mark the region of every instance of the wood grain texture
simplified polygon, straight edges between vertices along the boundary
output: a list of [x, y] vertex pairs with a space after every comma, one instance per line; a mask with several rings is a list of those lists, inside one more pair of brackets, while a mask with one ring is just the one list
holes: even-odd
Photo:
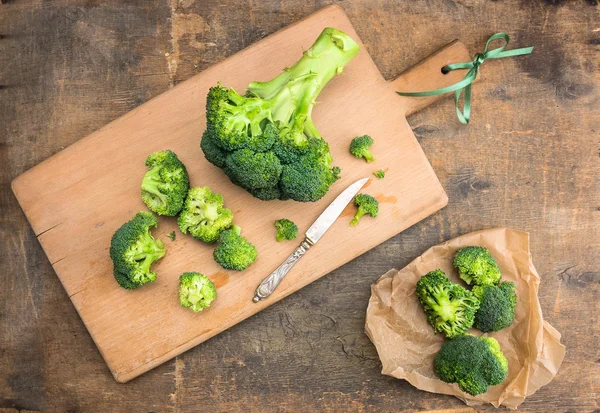
[[[201, 406], [214, 411], [416, 411], [465, 406], [454, 398], [420, 392], [404, 382], [382, 376], [374, 349], [362, 332], [370, 283], [391, 267], [400, 268], [433, 244], [460, 234], [490, 226], [507, 225], [530, 231], [534, 261], [542, 277], [540, 300], [546, 319], [562, 332], [568, 353], [557, 379], [526, 400], [520, 410], [527, 412], [591, 412], [598, 409], [600, 327], [598, 313], [600, 250], [600, 168], [597, 109], [599, 97], [598, 6], [588, 1], [536, 1], [432, 0], [427, 2], [343, 1], [343, 7], [384, 77], [389, 80], [453, 39], [461, 38], [472, 52], [481, 50], [490, 33], [502, 30], [510, 34], [514, 47], [535, 45], [533, 56], [484, 63], [481, 82], [474, 87], [474, 111], [471, 126], [463, 127], [456, 120], [451, 98], [411, 116], [409, 121], [449, 196], [448, 207], [256, 316], [123, 386], [115, 383], [53, 271], [10, 190], [9, 181], [46, 158], [181, 81], [324, 6], [325, 2], [237, 2], [163, 1], [95, 2], [56, 0], [49, 2], [11, 0], [0, 10], [0, 32], [3, 51], [0, 55], [0, 272], [5, 288], [0, 290], [0, 407], [50, 411], [191, 411]], [[476, 411], [496, 411], [479, 406]]]

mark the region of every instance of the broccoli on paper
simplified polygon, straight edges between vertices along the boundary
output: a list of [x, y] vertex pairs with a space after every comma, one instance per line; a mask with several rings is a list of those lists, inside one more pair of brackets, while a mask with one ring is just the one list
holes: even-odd
[[207, 187], [194, 187], [189, 190], [184, 206], [178, 218], [178, 225], [183, 234], [189, 233], [195, 238], [208, 243], [213, 243], [217, 241], [221, 232], [225, 230], [231, 226], [233, 221], [233, 215], [231, 211], [223, 206], [223, 199], [221, 195], [214, 193]]
[[151, 270], [151, 264], [165, 255], [165, 247], [162, 241], [152, 236], [150, 229], [158, 225], [157, 219], [150, 212], [138, 212], [132, 219], [121, 226], [113, 235], [109, 253], [114, 265], [114, 276], [121, 287], [128, 289], [135, 289], [142, 285], [156, 280], [156, 273]]
[[468, 285], [497, 285], [501, 277], [501, 272], [494, 258], [486, 248], [478, 246], [468, 246], [458, 250], [454, 259], [454, 267], [458, 270], [460, 278], [465, 281]]
[[254, 196], [262, 200], [281, 199], [291, 199], [303, 202], [313, 202], [323, 197], [331, 186], [339, 177], [339, 168], [333, 166], [328, 144], [324, 141], [312, 120], [312, 111], [318, 95], [330, 79], [341, 73], [346, 65], [359, 51], [359, 46], [346, 34], [336, 29], [326, 28], [312, 45], [295, 64], [270, 81], [250, 83], [244, 95], [219, 84], [209, 90], [206, 107], [207, 119], [207, 129], [202, 136], [201, 147], [207, 160], [223, 170], [234, 183], [244, 188]]
[[492, 337], [482, 337], [478, 338], [471, 335], [462, 335], [446, 342], [434, 359], [434, 371], [441, 380], [448, 383], [458, 383], [459, 389], [473, 396], [487, 392], [489, 386], [501, 384], [506, 378], [508, 374], [508, 361], [502, 352], [499, 343]]
[[196, 272], [185, 272], [180, 276], [179, 295], [180, 304], [184, 307], [189, 308], [195, 312], [199, 312], [210, 306], [211, 302], [216, 298], [217, 292], [214, 285], [207, 276]]
[[213, 256], [216, 262], [220, 264], [223, 268], [231, 270], [243, 271], [257, 259], [257, 252], [255, 247], [245, 238], [241, 234], [241, 228], [238, 226], [234, 226], [229, 230], [224, 231], [219, 238], [219, 244], [213, 252]]
[[369, 148], [374, 142], [372, 138], [368, 135], [364, 135], [355, 138], [351, 141], [350, 148], [350, 153], [357, 158], [364, 158], [368, 162], [372, 162], [376, 160], [372, 155]]
[[479, 300], [469, 291], [457, 284], [453, 284], [445, 275], [443, 271], [438, 269], [430, 272], [418, 280], [416, 287], [416, 294], [424, 310], [428, 320], [436, 333], [444, 333], [447, 338], [453, 338], [463, 334], [473, 325], [476, 312], [480, 305]]
[[175, 153], [168, 150], [153, 153], [147, 157], [145, 164], [149, 169], [143, 177], [141, 188], [142, 194], [142, 199], [149, 209], [159, 215], [174, 216], [181, 210], [189, 188], [189, 179], [187, 171], [184, 165], [180, 161]]
[[484, 332], [498, 331], [511, 325], [514, 321], [517, 298], [515, 291], [515, 284], [511, 282], [503, 282], [496, 286], [487, 285], [483, 286], [474, 286], [472, 290], [473, 294], [478, 298], [481, 303], [480, 307], [475, 315], [474, 327]]
[[357, 194], [354, 199], [354, 204], [359, 208], [350, 223], [351, 226], [355, 226], [358, 225], [360, 219], [363, 215], [367, 214], [375, 218], [378, 214], [378, 209], [379, 205], [377, 200], [373, 197], [369, 195], [365, 194]]
[[281, 219], [276, 221], [275, 220], [276, 235], [276, 239], [280, 242], [284, 240], [291, 240], [295, 239], [298, 235], [298, 229], [297, 225], [293, 222], [287, 219]]

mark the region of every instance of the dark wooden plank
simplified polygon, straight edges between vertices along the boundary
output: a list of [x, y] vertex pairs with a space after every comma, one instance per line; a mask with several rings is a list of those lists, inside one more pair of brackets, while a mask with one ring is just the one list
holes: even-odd
[[149, 411], [188, 411], [203, 406], [218, 411], [399, 411], [418, 411], [464, 406], [456, 398], [420, 392], [404, 382], [379, 375], [380, 366], [373, 347], [362, 331], [370, 284], [390, 267], [402, 267], [431, 245], [460, 234], [490, 226], [507, 225], [531, 232], [533, 259], [542, 278], [540, 298], [545, 317], [561, 332], [568, 351], [562, 368], [555, 380], [525, 401], [522, 410], [545, 412], [588, 412], [597, 409], [600, 374], [600, 306], [600, 168], [598, 131], [600, 12], [594, 1], [539, 1], [431, 0], [427, 2], [365, 2], [350, 0], [341, 3], [383, 74], [390, 79], [456, 37], [478, 52], [492, 31], [507, 31], [516, 46], [536, 46], [533, 56], [485, 62], [480, 83], [474, 87], [473, 123], [466, 128], [457, 123], [450, 99], [416, 114], [409, 119], [451, 200], [444, 210], [256, 316], [124, 386], [114, 382], [40, 248], [10, 190], [9, 183], [18, 174], [141, 103], [264, 36], [311, 13], [328, 2], [276, 1], [259, 0], [242, 4], [233, 1], [203, 2], [190, 0], [105, 2], [55, 0], [51, 2], [13, 0], [2, 6], [0, 69], [0, 134], [0, 271], [3, 287], [0, 294], [0, 408], [60, 411]]

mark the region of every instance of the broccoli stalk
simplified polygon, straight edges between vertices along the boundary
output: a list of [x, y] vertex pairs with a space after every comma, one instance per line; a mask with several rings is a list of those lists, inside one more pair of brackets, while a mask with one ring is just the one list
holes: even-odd
[[427, 274], [419, 279], [416, 288], [416, 294], [424, 310], [428, 320], [436, 333], [444, 333], [446, 337], [453, 338], [464, 334], [466, 330], [472, 326], [474, 322], [475, 314], [480, 305], [479, 300], [469, 291], [458, 285], [451, 282], [446, 277], [443, 271], [438, 269]]
[[441, 380], [448, 383], [458, 383], [459, 389], [473, 396], [487, 392], [489, 386], [501, 384], [506, 378], [508, 374], [508, 361], [502, 352], [499, 343], [492, 337], [482, 337], [478, 338], [471, 335], [464, 335], [445, 342], [441, 349], [434, 359], [434, 371]]
[[199, 312], [210, 306], [211, 302], [216, 298], [217, 292], [215, 286], [205, 275], [195, 272], [185, 272], [180, 277], [179, 296], [180, 304], [184, 307], [189, 308], [195, 312]]
[[276, 239], [279, 243], [284, 240], [291, 240], [295, 239], [298, 235], [298, 229], [297, 225], [293, 222], [287, 219], [281, 219], [276, 221], [275, 220], [276, 235]]
[[156, 273], [151, 271], [151, 264], [165, 255], [165, 247], [161, 239], [155, 239], [150, 232], [150, 228], [158, 226], [157, 218], [148, 212], [139, 212], [132, 219], [121, 226], [113, 235], [109, 253], [114, 265], [114, 276], [121, 287], [128, 289], [135, 289], [142, 285], [156, 280]]
[[241, 234], [241, 228], [238, 226], [234, 226], [229, 230], [225, 231], [221, 234], [218, 245], [213, 252], [213, 256], [216, 262], [220, 264], [223, 268], [231, 270], [243, 271], [256, 260], [257, 256], [256, 248], [245, 238]]
[[498, 331], [511, 325], [514, 321], [515, 311], [517, 300], [514, 283], [510, 282], [503, 282], [496, 286], [487, 285], [483, 286], [474, 286], [472, 290], [473, 294], [478, 298], [481, 304], [475, 316], [474, 327], [484, 332]]
[[375, 218], [378, 214], [378, 207], [379, 205], [377, 200], [371, 196], [366, 194], [359, 194], [354, 197], [354, 202], [358, 209], [356, 213], [350, 223], [351, 226], [354, 226], [358, 225], [360, 219], [363, 215], [367, 214]]
[[367, 135], [362, 135], [364, 136], [357, 137], [352, 140], [350, 146], [350, 150], [351, 154], [357, 158], [364, 158], [368, 162], [372, 162], [376, 160], [372, 155], [369, 148], [374, 142], [372, 138]]
[[207, 160], [225, 171], [232, 182], [244, 188], [259, 199], [291, 199], [304, 202], [316, 201], [326, 194], [331, 184], [339, 178], [339, 169], [331, 166], [332, 160], [327, 143], [323, 140], [312, 119], [312, 111], [317, 97], [327, 82], [337, 74], [342, 73], [344, 66], [359, 52], [359, 47], [349, 36], [335, 29], [327, 28], [321, 34], [310, 49], [306, 50], [298, 62], [270, 81], [250, 83], [246, 95], [241, 95], [234, 90], [218, 85], [210, 89], [207, 98], [207, 129], [202, 138], [201, 147]]
[[231, 211], [223, 206], [223, 199], [221, 195], [214, 193], [207, 187], [194, 187], [189, 190], [183, 209], [178, 218], [178, 225], [182, 233], [186, 234], [189, 233], [195, 238], [208, 243], [213, 243], [217, 241], [221, 232], [230, 227], [233, 220], [233, 215]]
[[494, 258], [486, 248], [478, 246], [468, 246], [458, 250], [455, 256], [453, 264], [459, 273], [459, 277], [469, 285], [497, 285], [501, 277], [501, 272]]
[[179, 160], [176, 154], [169, 150], [152, 153], [146, 160], [146, 165], [149, 169], [143, 177], [141, 188], [142, 192], [142, 199], [150, 210], [160, 215], [173, 216], [177, 215], [183, 206], [189, 186], [189, 177], [186, 168]]

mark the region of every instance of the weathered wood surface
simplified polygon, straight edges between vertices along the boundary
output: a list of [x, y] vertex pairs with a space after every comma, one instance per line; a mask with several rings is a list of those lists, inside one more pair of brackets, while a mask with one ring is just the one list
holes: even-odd
[[454, 38], [460, 38], [473, 51], [479, 50], [492, 31], [507, 31], [516, 46], [536, 46], [532, 56], [486, 62], [474, 91], [473, 123], [465, 128], [458, 123], [449, 99], [408, 118], [449, 196], [449, 205], [437, 214], [254, 317], [127, 384], [115, 383], [59, 282], [11, 192], [10, 180], [68, 145], [188, 77], [265, 36], [317, 10], [327, 2], [210, 2], [193, 0], [108, 2], [54, 0], [50, 2], [10, 0], [0, 8], [0, 225], [0, 411], [31, 410], [64, 411], [193, 411], [200, 406], [211, 411], [418, 411], [464, 406], [456, 398], [419, 392], [405, 382], [382, 376], [373, 346], [362, 332], [370, 283], [391, 267], [402, 267], [428, 247], [443, 240], [484, 227], [506, 225], [530, 231], [534, 261], [542, 279], [540, 299], [546, 319], [561, 332], [568, 351], [561, 370], [554, 381], [526, 400], [520, 410], [546, 412], [590, 412], [599, 409], [600, 357], [600, 167], [598, 108], [600, 104], [600, 12], [596, 1], [540, 1], [430, 0], [426, 2], [343, 1], [342, 5], [384, 76], [390, 79]]

